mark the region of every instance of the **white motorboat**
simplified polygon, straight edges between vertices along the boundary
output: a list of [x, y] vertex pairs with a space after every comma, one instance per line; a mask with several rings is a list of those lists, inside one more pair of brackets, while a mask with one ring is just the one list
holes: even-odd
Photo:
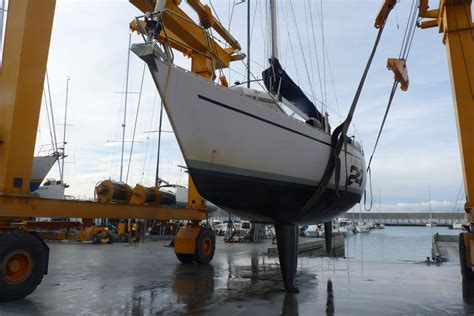
[[368, 225], [364, 223], [359, 222], [355, 224], [355, 229], [357, 233], [366, 233], [370, 232], [369, 226]]
[[355, 228], [352, 221], [349, 219], [343, 218], [339, 218], [336, 222], [337, 227], [337, 231], [345, 235], [350, 235], [354, 233], [354, 230]]
[[456, 229], [461, 230], [463, 229], [463, 224], [458, 222], [452, 224], [452, 229]]
[[52, 154], [54, 155], [40, 156], [36, 156], [33, 158], [32, 171], [30, 181], [30, 192], [33, 192], [37, 190], [59, 157], [59, 155]]
[[320, 237], [324, 235], [323, 225], [309, 225], [306, 230], [304, 234], [308, 237]]
[[52, 179], [47, 179], [38, 189], [33, 192], [37, 194], [42, 198], [55, 199], [64, 199], [65, 197], [65, 189], [69, 186], [60, 180]]

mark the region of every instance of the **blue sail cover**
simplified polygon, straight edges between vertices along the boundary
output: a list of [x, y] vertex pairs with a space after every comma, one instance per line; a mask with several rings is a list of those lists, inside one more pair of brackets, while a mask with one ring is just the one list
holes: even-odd
[[262, 75], [266, 88], [273, 94], [278, 94], [294, 104], [299, 109], [309, 117], [314, 118], [321, 122], [323, 122], [322, 114], [318, 111], [313, 103], [305, 94], [301, 89], [289, 76], [283, 69], [277, 58], [269, 58], [270, 66], [269, 68], [263, 71]]

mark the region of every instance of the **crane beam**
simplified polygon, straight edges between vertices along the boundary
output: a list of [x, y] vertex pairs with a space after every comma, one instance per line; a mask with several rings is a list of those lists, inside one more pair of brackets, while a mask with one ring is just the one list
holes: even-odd
[[56, 0], [16, 0], [9, 2], [8, 13], [4, 43], [3, 63], [0, 69], [0, 192], [21, 193], [29, 193], [29, 181], [31, 174], [39, 115], [50, 42]]
[[155, 205], [139, 205], [104, 203], [99, 203], [91, 201], [67, 200], [44, 199], [26, 195], [4, 194], [0, 196], [0, 216], [4, 217], [60, 217], [83, 218], [103, 218], [126, 219], [134, 218], [139, 219], [170, 220], [187, 220], [200, 221], [206, 219], [207, 207], [188, 209]]
[[471, 223], [473, 222], [471, 210], [474, 208], [474, 136], [474, 102], [474, 26], [471, 13], [471, 0], [441, 0], [439, 8], [430, 11], [428, 5], [428, 0], [421, 0], [420, 6], [419, 16], [426, 19], [418, 25], [423, 28], [432, 27], [438, 27], [440, 33], [443, 33], [443, 42], [446, 46], [450, 72], [458, 134], [462, 164], [466, 197], [465, 211], [469, 214], [469, 219]]
[[[245, 59], [245, 54], [240, 53], [241, 46], [238, 42], [212, 14], [210, 9], [207, 5], [203, 5], [199, 0], [187, 0], [188, 3], [194, 11], [199, 15], [200, 25], [193, 21], [179, 6], [181, 1], [166, 0], [163, 12], [159, 12], [161, 21], [163, 27], [159, 34], [155, 35], [155, 39], [164, 44], [168, 44], [173, 48], [181, 52], [192, 59], [191, 71], [209, 79], [214, 80], [216, 76], [215, 71], [219, 69], [228, 68], [231, 62]], [[130, 0], [130, 2], [143, 12], [152, 12], [156, 2], [153, 0]], [[209, 28], [213, 28], [227, 43], [230, 47], [224, 48], [210, 35]], [[140, 33], [146, 29], [144, 21], [140, 21], [140, 26], [135, 19], [130, 24], [131, 29]]]

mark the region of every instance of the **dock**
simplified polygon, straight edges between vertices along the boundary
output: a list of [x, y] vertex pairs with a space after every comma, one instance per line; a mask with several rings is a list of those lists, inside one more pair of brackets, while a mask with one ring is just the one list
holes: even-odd
[[[377, 212], [363, 212], [361, 216], [362, 221], [377, 224], [381, 223], [387, 226], [424, 226], [430, 217], [430, 212], [396, 212], [392, 213], [384, 212], [381, 213]], [[463, 212], [433, 212], [432, 215], [433, 222], [438, 226], [448, 226], [454, 223], [459, 223], [464, 221], [465, 213]], [[355, 221], [359, 220], [359, 213], [348, 213], [345, 215]]]
[[455, 261], [459, 260], [459, 252], [458, 245], [459, 235], [441, 235], [437, 233], [432, 236], [432, 248], [431, 252], [432, 256], [432, 260], [438, 263], [448, 261]]
[[[308, 238], [310, 237], [304, 237], [300, 239], [298, 248], [299, 254], [310, 254], [313, 256], [327, 256], [326, 247], [326, 241], [324, 237]], [[332, 243], [332, 251], [331, 256], [344, 256], [345, 244], [343, 235], [334, 235]], [[267, 255], [278, 255], [278, 250], [276, 245], [267, 249]]]

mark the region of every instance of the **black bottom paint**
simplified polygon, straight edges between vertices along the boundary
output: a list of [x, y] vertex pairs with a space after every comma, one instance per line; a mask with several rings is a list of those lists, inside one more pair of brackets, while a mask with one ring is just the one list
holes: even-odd
[[295, 283], [298, 253], [298, 224], [329, 222], [339, 214], [348, 210], [356, 203], [360, 201], [361, 196], [357, 194], [348, 192], [340, 192], [341, 196], [337, 196], [335, 190], [328, 189], [322, 195], [319, 202], [315, 208], [311, 209], [303, 215], [298, 215], [298, 212], [315, 191], [317, 187], [313, 186], [277, 181], [200, 169], [190, 168], [189, 170], [199, 192], [204, 198], [224, 209], [242, 217], [257, 222], [275, 223], [275, 227], [281, 272], [286, 290], [291, 293], [298, 293]]
[[332, 230], [332, 221], [330, 221], [324, 223], [325, 236], [326, 252], [328, 254], [330, 254], [332, 251], [332, 237], [333, 239]]
[[227, 211], [252, 221], [272, 223], [276, 222], [285, 223], [290, 223], [298, 225], [319, 223], [329, 221], [341, 213], [349, 210], [352, 206], [360, 201], [361, 195], [350, 192], [340, 192], [341, 196], [337, 197], [335, 189], [328, 189], [323, 193], [317, 206], [307, 212], [302, 217], [296, 214], [315, 191], [315, 186], [285, 182], [219, 172], [190, 168], [191, 175], [196, 186], [203, 197]]

